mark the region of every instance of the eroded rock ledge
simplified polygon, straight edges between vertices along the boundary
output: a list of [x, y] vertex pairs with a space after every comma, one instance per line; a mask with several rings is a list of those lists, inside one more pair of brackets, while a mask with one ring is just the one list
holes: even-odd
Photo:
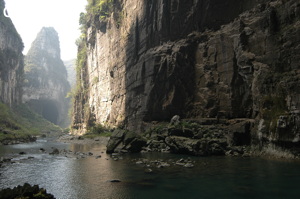
[[107, 153], [112, 154], [116, 154], [142, 152], [156, 152], [171, 153], [186, 154], [196, 156], [220, 156], [224, 155], [231, 156], [241, 156], [245, 157], [261, 155], [274, 157], [287, 158], [296, 158], [300, 157], [300, 150], [297, 143], [282, 146], [281, 143], [273, 142], [265, 139], [255, 140], [252, 135], [254, 132], [255, 120], [242, 118], [229, 120], [225, 119], [220, 119], [202, 118], [204, 119], [184, 120], [176, 124], [152, 122], [147, 124], [147, 130], [142, 134], [136, 134], [136, 133], [121, 129], [115, 129], [107, 145]]

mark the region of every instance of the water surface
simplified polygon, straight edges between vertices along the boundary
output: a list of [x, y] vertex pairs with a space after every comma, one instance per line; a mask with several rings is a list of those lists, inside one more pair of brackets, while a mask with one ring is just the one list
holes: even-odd
[[[105, 146], [97, 145], [86, 145], [58, 143], [54, 141], [40, 140], [34, 143], [5, 146], [0, 146], [0, 157], [13, 156], [16, 163], [12, 164], [4, 164], [0, 169], [0, 188], [13, 187], [25, 183], [36, 184], [45, 188], [57, 198], [65, 199], [116, 198], [188, 198], [298, 198], [300, 193], [299, 185], [300, 179], [300, 163], [296, 161], [270, 160], [259, 158], [210, 157], [190, 157], [195, 163], [195, 168], [185, 168], [181, 166], [173, 166], [166, 168], [158, 168], [152, 167], [153, 173], [145, 173], [145, 166], [135, 164], [138, 158], [153, 160], [160, 159], [171, 162], [183, 158], [187, 160], [188, 156], [156, 153], [124, 155], [122, 160], [115, 161], [105, 154]], [[53, 147], [70, 150], [74, 152], [92, 152], [93, 156], [78, 159], [78, 156], [49, 155]], [[111, 183], [111, 179], [121, 179], [120, 183]], [[18, 154], [22, 151], [26, 152], [25, 156]], [[43, 147], [47, 153], [40, 151]], [[98, 154], [103, 157], [97, 159]]]

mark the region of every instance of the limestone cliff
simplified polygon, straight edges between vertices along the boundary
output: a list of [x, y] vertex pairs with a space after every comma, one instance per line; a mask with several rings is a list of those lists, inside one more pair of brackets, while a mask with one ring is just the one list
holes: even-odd
[[67, 71], [68, 81], [71, 87], [75, 87], [76, 83], [76, 76], [75, 63], [76, 63], [75, 59], [71, 59], [71, 60], [64, 61], [64, 65], [65, 65]]
[[[196, 119], [207, 118], [215, 119], [217, 123], [222, 119], [228, 120], [227, 125], [234, 126], [241, 120], [250, 122], [246, 133], [251, 134], [252, 143], [269, 142], [292, 146], [299, 144], [300, 110], [299, 92], [300, 58], [299, 54], [300, 42], [300, 2], [295, 0], [260, 1], [252, 0], [238, 0], [223, 1], [211, 0], [183, 1], [175, 0], [141, 1], [126, 0], [128, 1], [105, 1], [107, 12], [101, 12], [102, 6], [95, 14], [90, 9], [83, 20], [86, 27], [86, 35], [80, 53], [85, 55], [80, 65], [78, 77], [81, 81], [79, 86], [81, 90], [75, 97], [73, 127], [83, 133], [91, 123], [99, 123], [111, 126], [123, 126], [134, 131], [143, 131], [145, 123], [153, 121], [169, 121], [172, 116], [176, 114], [184, 118]], [[99, 1], [92, 1], [89, 6], [97, 8]]]
[[60, 57], [60, 51], [58, 33], [51, 27], [48, 28], [44, 27], [38, 34], [29, 51], [25, 58], [25, 72], [24, 89], [23, 102], [27, 103], [34, 110], [50, 121], [63, 127], [68, 126], [68, 115], [69, 101], [66, 96], [70, 89], [70, 86], [67, 80], [67, 71]]
[[24, 69], [23, 62], [23, 56], [22, 52], [23, 48], [23, 43], [13, 24], [11, 20], [3, 15], [4, 5], [4, 1], [0, 0], [0, 61], [0, 101], [7, 104], [11, 106], [14, 104], [18, 104], [21, 102], [22, 90], [22, 83], [23, 67]]

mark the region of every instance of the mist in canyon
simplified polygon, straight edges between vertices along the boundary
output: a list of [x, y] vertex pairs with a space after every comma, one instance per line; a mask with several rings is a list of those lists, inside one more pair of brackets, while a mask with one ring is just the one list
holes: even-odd
[[[190, 193], [192, 198], [199, 196], [208, 197], [210, 193], [203, 189], [199, 192], [196, 187], [205, 184], [199, 175], [206, 179], [208, 190], [216, 189], [230, 198], [259, 197], [250, 193], [257, 191], [263, 193], [260, 197], [277, 198], [272, 191], [275, 186], [279, 194], [291, 198], [297, 194], [292, 184], [283, 188], [287, 178], [275, 171], [284, 171], [285, 166], [291, 168], [288, 174], [295, 181], [300, 178], [296, 173], [300, 155], [300, 64], [300, 23], [300, 3], [296, 0], [230, 0], [226, 1], [208, 0], [185, 1], [173, 0], [142, 1], [125, 0], [87, 0], [86, 12], [78, 13], [81, 34], [76, 41], [77, 59], [61, 60], [60, 33], [53, 27], [42, 27], [24, 56], [22, 39], [10, 18], [0, 13], [0, 144], [0, 156], [0, 175], [4, 175], [7, 183], [0, 180], [0, 188], [17, 186], [15, 182], [2, 167], [13, 169], [22, 177], [22, 165], [27, 170], [38, 162], [44, 165], [52, 163], [57, 165], [45, 171], [36, 168], [30, 178], [30, 183], [38, 183], [58, 197], [97, 198], [114, 196], [120, 198], [134, 198], [154, 191], [158, 196], [173, 197], [170, 189], [178, 191], [180, 197]], [[57, 190], [53, 183], [62, 176], [73, 182], [61, 181], [68, 191]], [[235, 178], [245, 187], [240, 189], [233, 181], [224, 190], [219, 182]], [[268, 168], [272, 168], [265, 175], [277, 183], [269, 183], [265, 191], [259, 188], [266, 180], [262, 174]], [[37, 176], [53, 172], [55, 177], [42, 180]], [[4, 1], [0, 0], [0, 10], [6, 11]], [[243, 178], [245, 174], [250, 178], [249, 183]], [[95, 189], [102, 183], [103, 191]], [[178, 180], [178, 184], [171, 182], [172, 177]], [[289, 162], [277, 162], [279, 157]], [[15, 175], [21, 184], [25, 181]], [[187, 175], [192, 184], [183, 177]], [[275, 181], [274, 176], [284, 182]], [[136, 180], [128, 180], [136, 175]], [[238, 168], [240, 163], [245, 170]], [[190, 175], [194, 170], [197, 176]], [[214, 177], [220, 175], [221, 180]], [[55, 172], [55, 167], [61, 168]], [[27, 156], [22, 160], [21, 155]], [[215, 197], [221, 196], [211, 193]]]

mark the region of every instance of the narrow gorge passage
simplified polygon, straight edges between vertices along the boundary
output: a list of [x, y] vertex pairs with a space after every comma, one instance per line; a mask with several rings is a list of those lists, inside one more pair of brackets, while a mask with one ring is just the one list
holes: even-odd
[[300, 2], [296, 0], [138, 0], [51, 0], [36, 1], [0, 0], [0, 198], [36, 197], [51, 198], [242, 198], [296, 198], [300, 193], [297, 185], [299, 180], [300, 136]]

